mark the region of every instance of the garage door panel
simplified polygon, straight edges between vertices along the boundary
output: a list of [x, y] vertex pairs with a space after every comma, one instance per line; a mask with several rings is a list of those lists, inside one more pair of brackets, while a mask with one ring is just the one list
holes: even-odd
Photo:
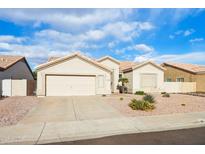
[[144, 89], [150, 89], [148, 90], [155, 89], [157, 86], [157, 75], [155, 74], [141, 74], [141, 88]]
[[46, 95], [49, 96], [67, 96], [84, 95], [95, 95], [95, 77], [93, 76], [47, 76], [46, 79]]

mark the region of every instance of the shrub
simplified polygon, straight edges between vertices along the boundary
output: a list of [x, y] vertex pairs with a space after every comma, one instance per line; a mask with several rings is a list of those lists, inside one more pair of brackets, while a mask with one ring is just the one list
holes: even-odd
[[187, 104], [181, 104], [181, 106], [185, 106]]
[[152, 95], [148, 94], [146, 94], [143, 98], [143, 100], [149, 102], [150, 103], [154, 103], [155, 101], [154, 97]]
[[121, 102], [123, 99], [123, 97], [120, 97]]
[[144, 91], [137, 91], [136, 90], [135, 95], [144, 95], [145, 94]]
[[142, 111], [146, 110], [144, 111], [148, 110], [152, 110], [156, 107], [154, 105], [149, 103], [149, 102], [142, 100], [138, 100], [135, 99], [131, 100], [131, 101], [129, 105], [133, 110], [144, 110]]
[[170, 94], [168, 93], [166, 93], [161, 96], [163, 97], [170, 97]]
[[161, 92], [161, 94], [166, 94], [166, 92]]

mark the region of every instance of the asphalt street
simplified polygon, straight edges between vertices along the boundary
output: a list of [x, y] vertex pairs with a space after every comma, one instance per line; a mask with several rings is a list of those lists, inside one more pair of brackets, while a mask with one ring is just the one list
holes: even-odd
[[52, 143], [49, 145], [204, 145], [205, 143], [205, 127], [200, 127], [202, 128], [183, 129], [179, 130], [174, 130], [158, 132], [141, 133], [131, 134], [126, 134], [113, 136], [98, 138], [94, 139], [82, 140], [73, 141], [65, 142]]

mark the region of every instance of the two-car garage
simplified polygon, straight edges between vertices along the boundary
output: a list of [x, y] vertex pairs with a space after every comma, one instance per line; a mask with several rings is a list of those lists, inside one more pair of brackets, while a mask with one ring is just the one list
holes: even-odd
[[95, 95], [95, 82], [96, 76], [93, 75], [93, 76], [71, 75], [46, 75], [46, 96], [67, 96], [86, 95]]

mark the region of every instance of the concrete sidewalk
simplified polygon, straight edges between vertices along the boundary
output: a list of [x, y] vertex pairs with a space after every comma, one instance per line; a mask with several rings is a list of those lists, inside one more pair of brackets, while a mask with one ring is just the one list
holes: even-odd
[[18, 124], [13, 126], [3, 127], [0, 128], [0, 144], [39, 144], [57, 142], [72, 141], [76, 140], [96, 138], [101, 137], [114, 135], [135, 133], [159, 131], [180, 129], [189, 128], [201, 127], [205, 127], [205, 112], [199, 112], [197, 113], [189, 113], [166, 115], [151, 116], [131, 117], [125, 117], [104, 119], [90, 120], [69, 121], [65, 122], [54, 122], [26, 124]]

